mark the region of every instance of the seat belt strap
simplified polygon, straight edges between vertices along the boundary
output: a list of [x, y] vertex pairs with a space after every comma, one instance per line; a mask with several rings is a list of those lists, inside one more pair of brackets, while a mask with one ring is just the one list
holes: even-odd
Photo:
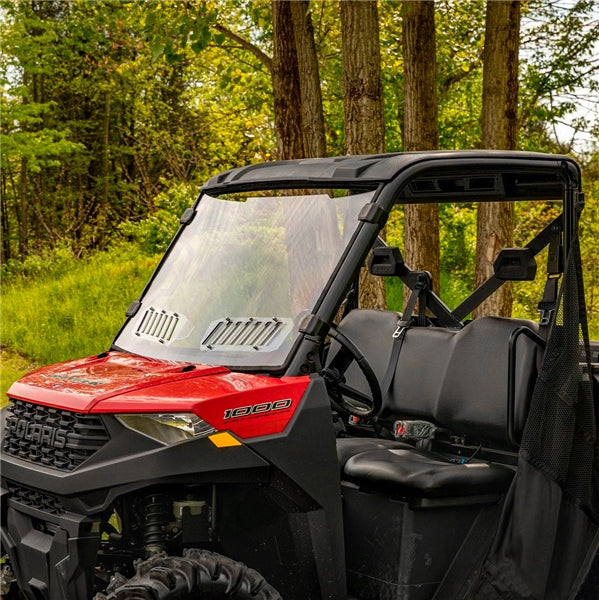
[[560, 277], [559, 276], [551, 276], [547, 279], [542, 300], [538, 303], [538, 309], [541, 314], [539, 323], [541, 335], [545, 340], [547, 337], [545, 330], [550, 327], [556, 308]]
[[[547, 277], [542, 298], [538, 305], [538, 310], [540, 311], [539, 330], [538, 332], [541, 338], [546, 341], [548, 339], [550, 330], [555, 318], [558, 302], [559, 286], [560, 278], [563, 272], [563, 254], [561, 221], [554, 224], [552, 228], [552, 236], [549, 244], [547, 262]], [[544, 352], [537, 352], [537, 369], [540, 374], [541, 371]]]
[[543, 338], [547, 339], [548, 331], [553, 321], [555, 312], [556, 311], [560, 277], [563, 272], [563, 256], [561, 237], [561, 223], [556, 223], [552, 230], [552, 235], [549, 245], [547, 261], [547, 280], [545, 286], [542, 300], [538, 303], [538, 309], [541, 313], [540, 318], [540, 333]]
[[416, 303], [420, 298], [419, 307], [419, 311], [423, 314], [418, 316], [419, 322], [421, 318], [426, 319], [426, 292], [427, 288], [426, 281], [424, 277], [416, 283], [409, 299], [402, 317], [398, 320], [396, 328], [392, 335], [393, 339], [393, 344], [388, 365], [381, 386], [381, 391], [384, 398], [387, 395], [392, 385], [400, 352], [402, 347], [406, 332], [412, 324], [412, 316]]

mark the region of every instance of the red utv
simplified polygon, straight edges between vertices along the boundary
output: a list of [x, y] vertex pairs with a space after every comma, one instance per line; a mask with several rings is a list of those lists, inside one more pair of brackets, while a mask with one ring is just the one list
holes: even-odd
[[[2, 412], [2, 508], [3, 598], [37, 600], [172, 600], [213, 599], [448, 600], [460, 598], [596, 598], [598, 576], [592, 564], [599, 542], [599, 492], [596, 469], [598, 352], [588, 341], [577, 231], [583, 200], [579, 167], [569, 157], [520, 152], [462, 151], [333, 158], [277, 162], [234, 169], [208, 180], [195, 204], [182, 215], [180, 230], [142, 294], [128, 308], [126, 321], [109, 350], [88, 358], [42, 368], [15, 383], [9, 391], [10, 404]], [[453, 308], [434, 292], [430, 272], [409, 269], [399, 249], [378, 237], [388, 219], [400, 219], [403, 204], [439, 202], [444, 210], [503, 200], [532, 206], [539, 229], [522, 247], [498, 249], [492, 276]], [[507, 281], [528, 285], [541, 313], [539, 320], [468, 316], [486, 298]], [[386, 311], [358, 308], [359, 272], [365, 261], [374, 276], [387, 278], [388, 289], [406, 289], [406, 308]]]

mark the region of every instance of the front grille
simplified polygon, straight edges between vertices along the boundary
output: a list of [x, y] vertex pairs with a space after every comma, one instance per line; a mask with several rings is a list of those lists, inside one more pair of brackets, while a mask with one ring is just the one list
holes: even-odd
[[12, 483], [8, 483], [8, 489], [12, 499], [24, 505], [38, 509], [52, 514], [59, 515], [64, 514], [66, 510], [58, 498], [21, 486]]
[[2, 447], [4, 452], [21, 459], [58, 469], [71, 471], [81, 464], [108, 442], [109, 436], [99, 416], [76, 413], [33, 404], [15, 399], [8, 409]]

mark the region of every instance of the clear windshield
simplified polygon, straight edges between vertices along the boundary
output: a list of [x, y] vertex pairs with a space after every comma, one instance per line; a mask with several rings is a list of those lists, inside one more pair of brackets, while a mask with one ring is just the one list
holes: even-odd
[[217, 199], [204, 195], [200, 200], [195, 217], [182, 233], [144, 295], [141, 308], [120, 333], [114, 345], [130, 352], [156, 358], [233, 366], [261, 366], [269, 368], [282, 366], [298, 334], [298, 326], [303, 316], [313, 308], [358, 223], [359, 210], [372, 199], [373, 192], [332, 198], [325, 194], [251, 198], [241, 201]]

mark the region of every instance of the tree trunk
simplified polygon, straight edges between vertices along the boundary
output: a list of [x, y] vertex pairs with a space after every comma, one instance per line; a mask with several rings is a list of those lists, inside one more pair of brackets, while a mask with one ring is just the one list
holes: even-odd
[[340, 0], [341, 14], [343, 63], [343, 82], [345, 130], [345, 149], [348, 154], [375, 154], [384, 152], [384, 126], [382, 82], [381, 78], [378, 9], [376, 0]]
[[[506, 0], [487, 1], [483, 63], [482, 136], [481, 145], [484, 148], [513, 150], [517, 147], [518, 69], [520, 14], [520, 1]], [[482, 284], [493, 272], [493, 263], [497, 253], [501, 248], [513, 245], [513, 203], [480, 203], [477, 216], [476, 286]], [[508, 282], [473, 312], [475, 317], [490, 314], [502, 316], [511, 316], [512, 302], [512, 287]]]
[[[404, 105], [405, 117], [403, 133], [403, 143], [404, 151], [430, 150], [438, 149], [439, 142], [437, 108], [435, 24], [434, 17], [434, 2], [431, 0], [403, 2], [402, 22], [404, 71]], [[439, 205], [435, 204], [411, 204], [404, 207], [404, 250], [406, 263], [410, 268], [429, 271], [432, 276], [434, 289], [438, 292], [440, 285]]]
[[18, 213], [19, 223], [19, 255], [21, 259], [25, 258], [28, 254], [29, 242], [29, 222], [28, 183], [28, 162], [27, 158], [21, 158], [21, 170], [19, 184], [19, 209]]
[[[378, 154], [384, 152], [384, 128], [383, 95], [381, 75], [378, 15], [378, 8], [376, 0], [341, 0], [340, 5], [342, 34], [345, 149], [347, 154]], [[386, 305], [384, 278], [371, 276], [365, 268], [361, 270], [359, 286], [359, 306], [384, 309]]]
[[12, 259], [10, 237], [11, 231], [8, 213], [7, 190], [6, 175], [4, 171], [0, 176], [1, 187], [0, 198], [0, 216], [1, 230], [0, 237], [1, 241], [0, 246], [0, 264], [5, 264], [7, 260]]
[[299, 76], [298, 61], [290, 2], [285, 0], [272, 0], [273, 42], [272, 79], [275, 121], [275, 129], [277, 141], [277, 159], [281, 160], [302, 158], [306, 156], [303, 142], [301, 93]]
[[[23, 259], [27, 256], [29, 248], [29, 213], [28, 190], [28, 174], [29, 166], [27, 157], [23, 156], [20, 160], [20, 173], [18, 191], [19, 196], [16, 214], [18, 221], [18, 232], [19, 236], [18, 243], [19, 258]], [[30, 87], [31, 81], [27, 72], [23, 72], [23, 87], [33, 92]], [[29, 93], [23, 96], [23, 104], [29, 104]], [[23, 129], [27, 131], [29, 125], [25, 124]]]
[[301, 98], [302, 130], [306, 157], [322, 157], [326, 155], [326, 144], [319, 68], [314, 38], [314, 33], [311, 14], [308, 0], [292, 0], [290, 4], [297, 55]]
[[104, 107], [103, 128], [103, 132], [102, 137], [103, 141], [102, 172], [102, 189], [97, 225], [98, 238], [100, 247], [104, 247], [104, 239], [106, 234], [108, 219], [109, 202], [110, 180], [110, 126], [111, 104], [110, 92], [107, 89]]

